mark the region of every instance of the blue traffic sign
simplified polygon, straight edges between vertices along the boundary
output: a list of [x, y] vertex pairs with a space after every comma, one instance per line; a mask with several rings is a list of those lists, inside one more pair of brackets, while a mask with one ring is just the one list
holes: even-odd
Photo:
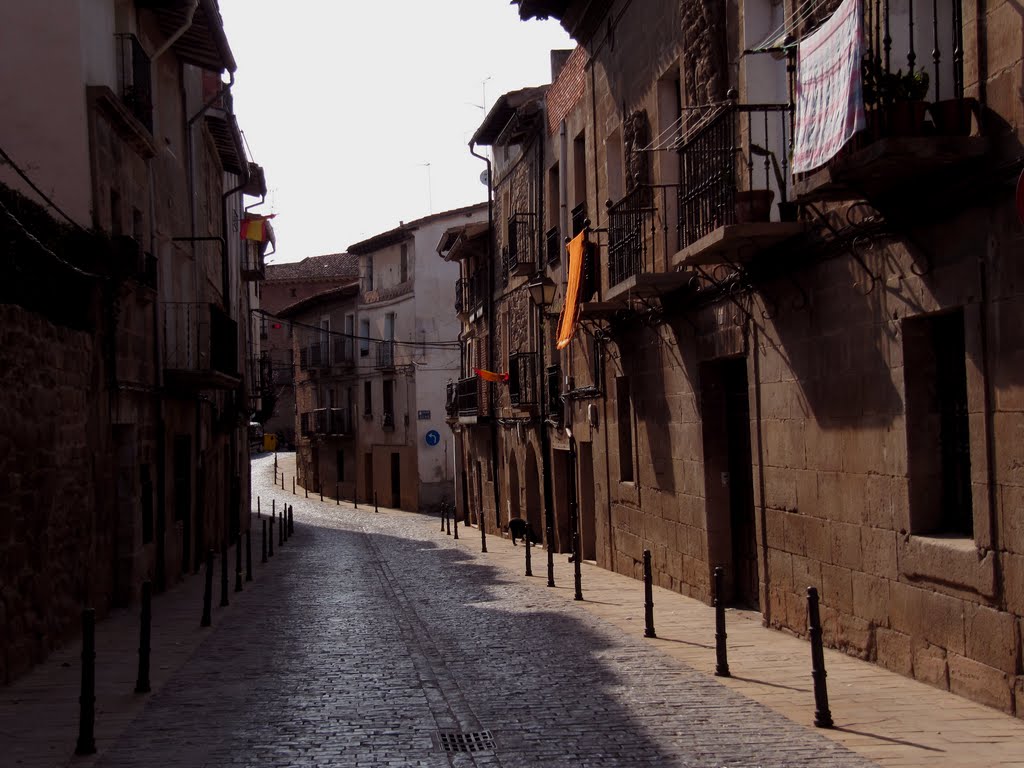
[[435, 430], [431, 430], [426, 433], [425, 438], [427, 445], [432, 446], [437, 445], [440, 441], [440, 434]]

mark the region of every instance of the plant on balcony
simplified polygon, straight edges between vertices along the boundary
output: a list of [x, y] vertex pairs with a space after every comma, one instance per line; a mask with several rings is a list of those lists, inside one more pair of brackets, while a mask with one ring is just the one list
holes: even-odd
[[780, 192], [780, 199], [778, 206], [780, 221], [787, 222], [796, 222], [798, 209], [796, 203], [787, 201], [786, 196], [787, 185], [785, 176], [782, 172], [778, 159], [773, 151], [757, 144], [751, 143], [750, 148], [751, 154], [769, 158], [772, 166], [777, 186]]
[[904, 74], [901, 69], [894, 73], [885, 70], [880, 62], [866, 58], [862, 70], [862, 93], [865, 106], [874, 107], [868, 114], [869, 122], [868, 127], [870, 135], [876, 139], [883, 135], [898, 136], [916, 136], [923, 132], [927, 104], [924, 100], [927, 95], [930, 82], [928, 73], [921, 69]]

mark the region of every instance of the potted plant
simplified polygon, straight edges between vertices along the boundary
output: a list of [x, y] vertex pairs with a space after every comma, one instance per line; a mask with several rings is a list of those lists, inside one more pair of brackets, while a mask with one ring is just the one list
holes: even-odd
[[969, 96], [938, 101], [929, 105], [928, 110], [938, 134], [948, 136], [970, 136], [972, 124], [971, 118], [972, 114], [979, 118], [977, 100]]
[[[780, 193], [780, 200], [778, 204], [778, 208], [780, 221], [787, 222], [793, 222], [797, 220], [798, 209], [796, 203], [787, 201], [786, 197], [787, 183], [776, 156], [773, 151], [757, 144], [750, 144], [750, 150], [753, 155], [769, 158], [772, 166], [777, 186]], [[771, 201], [769, 198], [769, 207]]]
[[888, 133], [894, 136], [919, 136], [923, 130], [927, 104], [924, 100], [929, 88], [929, 77], [927, 72], [919, 70], [903, 74], [901, 69], [894, 74], [888, 74], [884, 89], [892, 96], [886, 110]]

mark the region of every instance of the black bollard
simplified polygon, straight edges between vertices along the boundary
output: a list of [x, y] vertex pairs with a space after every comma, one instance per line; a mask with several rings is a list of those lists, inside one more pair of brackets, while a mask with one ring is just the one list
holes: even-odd
[[267, 520], [263, 519], [262, 522], [261, 554], [261, 563], [265, 564], [267, 561]]
[[336, 499], [336, 505], [340, 505], [340, 498], [339, 485], [340, 484], [336, 483], [335, 493]]
[[82, 614], [82, 657], [81, 688], [79, 701], [80, 705], [80, 716], [79, 731], [75, 754], [80, 755], [94, 754], [96, 750], [94, 734], [95, 712], [95, 610], [87, 607]]
[[531, 542], [529, 538], [524, 539], [525, 545], [525, 575], [528, 577], [532, 576], [531, 549]]
[[274, 531], [276, 519], [272, 514], [269, 524], [268, 551], [268, 557], [273, 557], [274, 553]]
[[281, 486], [282, 490], [285, 490], [285, 474], [282, 470], [281, 477]]
[[243, 591], [242, 550], [242, 536], [239, 532], [236, 544], [236, 560], [235, 564], [236, 568], [236, 574], [234, 590], [236, 593]]
[[645, 549], [643, 552], [643, 572], [645, 603], [645, 625], [644, 636], [648, 638], [657, 638], [653, 618], [653, 596], [651, 555], [650, 551]]
[[814, 688], [815, 706], [814, 726], [821, 728], [832, 728], [834, 724], [829, 707], [826, 680], [826, 673], [823, 654], [822, 633], [819, 611], [819, 597], [816, 587], [807, 587], [808, 619], [812, 656], [812, 675]]
[[322, 483], [321, 485], [320, 483], [319, 488], [320, 501], [323, 502], [323, 492]]
[[222, 543], [221, 556], [221, 590], [220, 607], [225, 607], [229, 605], [228, 594], [228, 550], [226, 536]]
[[293, 475], [292, 486], [292, 492], [294, 496], [296, 493], [295, 482], [295, 478]]
[[375, 490], [374, 492], [373, 498], [374, 502], [374, 512], [377, 513], [379, 512], [378, 505], [378, 500], [377, 493]]
[[451, 530], [452, 512], [446, 508], [445, 520], [447, 527], [446, 534], [450, 536], [452, 532]]
[[272, 499], [272, 519], [276, 511], [276, 499]]
[[459, 537], [458, 532], [458, 519], [455, 507], [453, 503], [451, 513], [453, 518], [453, 538], [457, 541]]
[[553, 534], [553, 528], [549, 525], [546, 529], [547, 553], [547, 587], [555, 587], [554, 575], [553, 552], [554, 543]]
[[289, 535], [294, 534], [294, 524], [293, 509], [293, 505], [288, 505], [288, 523]]
[[245, 581], [253, 581], [252, 562], [251, 537], [251, 527], [245, 531], [245, 551], [246, 573]]
[[212, 599], [213, 561], [213, 551], [208, 549], [206, 560], [206, 568], [204, 594], [204, 601], [203, 612], [201, 620], [201, 627], [209, 627], [211, 623]]
[[275, 476], [278, 468], [278, 459], [277, 454], [275, 449], [274, 464], [274, 466]]
[[282, 510], [282, 514], [278, 521], [278, 539], [277, 543], [279, 548], [281, 548], [285, 542], [284, 534], [285, 528], [285, 518], [286, 516], [284, 510]]
[[482, 509], [478, 514], [478, 519], [481, 537], [481, 553], [487, 553], [485, 525], [485, 514]]
[[304, 490], [305, 498], [309, 499], [308, 498], [308, 487], [304, 487]]
[[261, 504], [259, 495], [258, 497], [257, 495], [257, 516], [259, 520], [261, 517], [261, 508], [260, 504]]
[[150, 581], [144, 581], [142, 585], [141, 598], [140, 631], [138, 672], [135, 693], [147, 693], [151, 691], [150, 674], [151, 626], [151, 602], [152, 590]]
[[714, 599], [716, 630], [715, 636], [716, 644], [716, 661], [715, 676], [731, 677], [727, 658], [726, 631], [723, 591], [724, 569], [720, 566], [716, 566], [714, 570]]
[[440, 531], [445, 534], [445, 527], [447, 514], [447, 510], [444, 502], [442, 502], [440, 509]]

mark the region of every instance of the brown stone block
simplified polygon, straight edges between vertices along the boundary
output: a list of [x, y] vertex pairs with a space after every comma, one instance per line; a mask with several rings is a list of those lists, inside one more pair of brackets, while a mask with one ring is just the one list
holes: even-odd
[[801, 469], [806, 466], [805, 461], [803, 431], [799, 425], [791, 421], [770, 421], [764, 421], [763, 437], [766, 455], [765, 464], [770, 466]]
[[785, 544], [784, 549], [796, 555], [806, 555], [806, 519], [802, 515], [787, 513], [784, 518], [785, 530]]
[[974, 593], [992, 598], [995, 588], [994, 556], [991, 551], [982, 553], [971, 540], [938, 538], [921, 536], [902, 536], [897, 539], [897, 546], [901, 576], [933, 582], [930, 586], [937, 591], [955, 595], [968, 596]]
[[822, 516], [818, 502], [818, 481], [817, 472], [813, 470], [793, 470], [795, 480], [797, 497], [796, 501], [797, 511], [807, 516], [818, 517]]
[[952, 692], [1006, 712], [1011, 712], [1013, 704], [1013, 693], [1010, 679], [1007, 674], [982, 663], [951, 653], [948, 657], [949, 688]]
[[1012, 614], [983, 606], [966, 604], [965, 609], [966, 643], [966, 656], [994, 668], [1012, 675], [1017, 671], [1017, 647], [1018, 643], [1017, 630], [1017, 621]]
[[798, 555], [792, 555], [793, 584], [796, 592], [800, 594], [806, 595], [806, 588], [813, 586], [820, 590], [822, 581], [821, 564], [817, 561]]
[[1015, 713], [1018, 718], [1024, 719], [1024, 675], [1020, 675], [1016, 679], [1014, 686]]
[[811, 517], [805, 517], [805, 551], [807, 557], [826, 564], [831, 561], [831, 545], [830, 522]]
[[1019, 118], [1020, 99], [1019, 95], [1020, 85], [1018, 73], [1012, 69], [1007, 69], [989, 78], [986, 87], [986, 96], [987, 106], [1012, 125], [1019, 128], [1021, 122]]
[[821, 581], [820, 594], [822, 602], [836, 608], [844, 613], [853, 613], [852, 570], [824, 564], [821, 567]]
[[[1022, 448], [1024, 444], [1024, 413], [1014, 412], [997, 412], [993, 418], [996, 445], [1003, 448], [997, 451], [997, 480], [1001, 483], [1020, 486], [1024, 484], [1024, 452]], [[972, 439], [972, 449], [974, 444]]]
[[771, 586], [768, 591], [768, 603], [769, 625], [778, 627], [786, 625], [786, 603], [785, 598], [786, 590]]
[[1004, 594], [1007, 610], [1019, 616], [1024, 615], [1024, 555], [1006, 553], [1001, 556], [1003, 579]]
[[909, 677], [913, 675], [913, 660], [910, 639], [907, 635], [878, 626], [875, 630], [875, 654], [877, 663], [890, 670]]
[[949, 676], [946, 655], [946, 651], [942, 648], [931, 645], [926, 642], [912, 639], [913, 675], [915, 679], [946, 690], [949, 690]]
[[900, 518], [900, 512], [906, 508], [906, 494], [905, 485], [901, 486], [897, 479], [887, 475], [868, 475], [864, 480], [864, 499], [862, 509], [862, 520], [866, 526], [893, 531], [897, 530], [896, 520]]
[[862, 570], [862, 558], [860, 536], [860, 526], [834, 522], [830, 524], [830, 559], [833, 564], [856, 570]]
[[894, 581], [897, 577], [897, 535], [894, 531], [863, 527], [861, 531], [862, 560], [864, 571], [870, 574]]
[[823, 471], [840, 471], [843, 467], [842, 444], [841, 431], [822, 428], [813, 422], [809, 422], [803, 436], [806, 445], [807, 461], [807, 467]]
[[770, 466], [766, 466], [764, 470], [765, 490], [764, 505], [773, 509], [780, 509], [790, 512], [797, 510], [797, 491], [796, 474], [794, 470]]
[[839, 631], [836, 641], [837, 647], [853, 655], [865, 659], [869, 657], [873, 644], [874, 627], [871, 622], [859, 617], [841, 613], [839, 623]]
[[956, 653], [964, 654], [966, 646], [964, 619], [964, 609], [966, 604], [963, 600], [934, 592], [925, 591], [924, 595], [923, 608], [923, 637], [930, 642]]
[[784, 550], [789, 551], [786, 542], [786, 519], [790, 514], [780, 510], [768, 508], [765, 512], [765, 529], [764, 534], [766, 537], [768, 549]]
[[[1020, 9], [1015, 3], [1002, 3], [994, 6], [988, 14], [987, 25], [987, 44], [986, 49], [989, 71], [996, 72], [1002, 69], [1019, 69], [1024, 48]], [[1009, 117], [1009, 113], [1002, 113], [1004, 117]]]
[[852, 572], [852, 585], [854, 609], [854, 614], [875, 624], [885, 626], [889, 621], [889, 580], [864, 573]]
[[792, 564], [792, 556], [788, 553], [778, 550], [768, 549], [768, 580], [772, 587], [791, 592], [794, 588]]
[[922, 629], [924, 606], [924, 589], [901, 582], [892, 582], [889, 586], [889, 625], [892, 629], [911, 636], [918, 637], [922, 634]]
[[795, 594], [791, 592], [785, 592], [786, 612], [786, 625], [793, 631], [801, 635], [806, 635], [807, 631], [807, 611], [806, 598], [805, 594]]

